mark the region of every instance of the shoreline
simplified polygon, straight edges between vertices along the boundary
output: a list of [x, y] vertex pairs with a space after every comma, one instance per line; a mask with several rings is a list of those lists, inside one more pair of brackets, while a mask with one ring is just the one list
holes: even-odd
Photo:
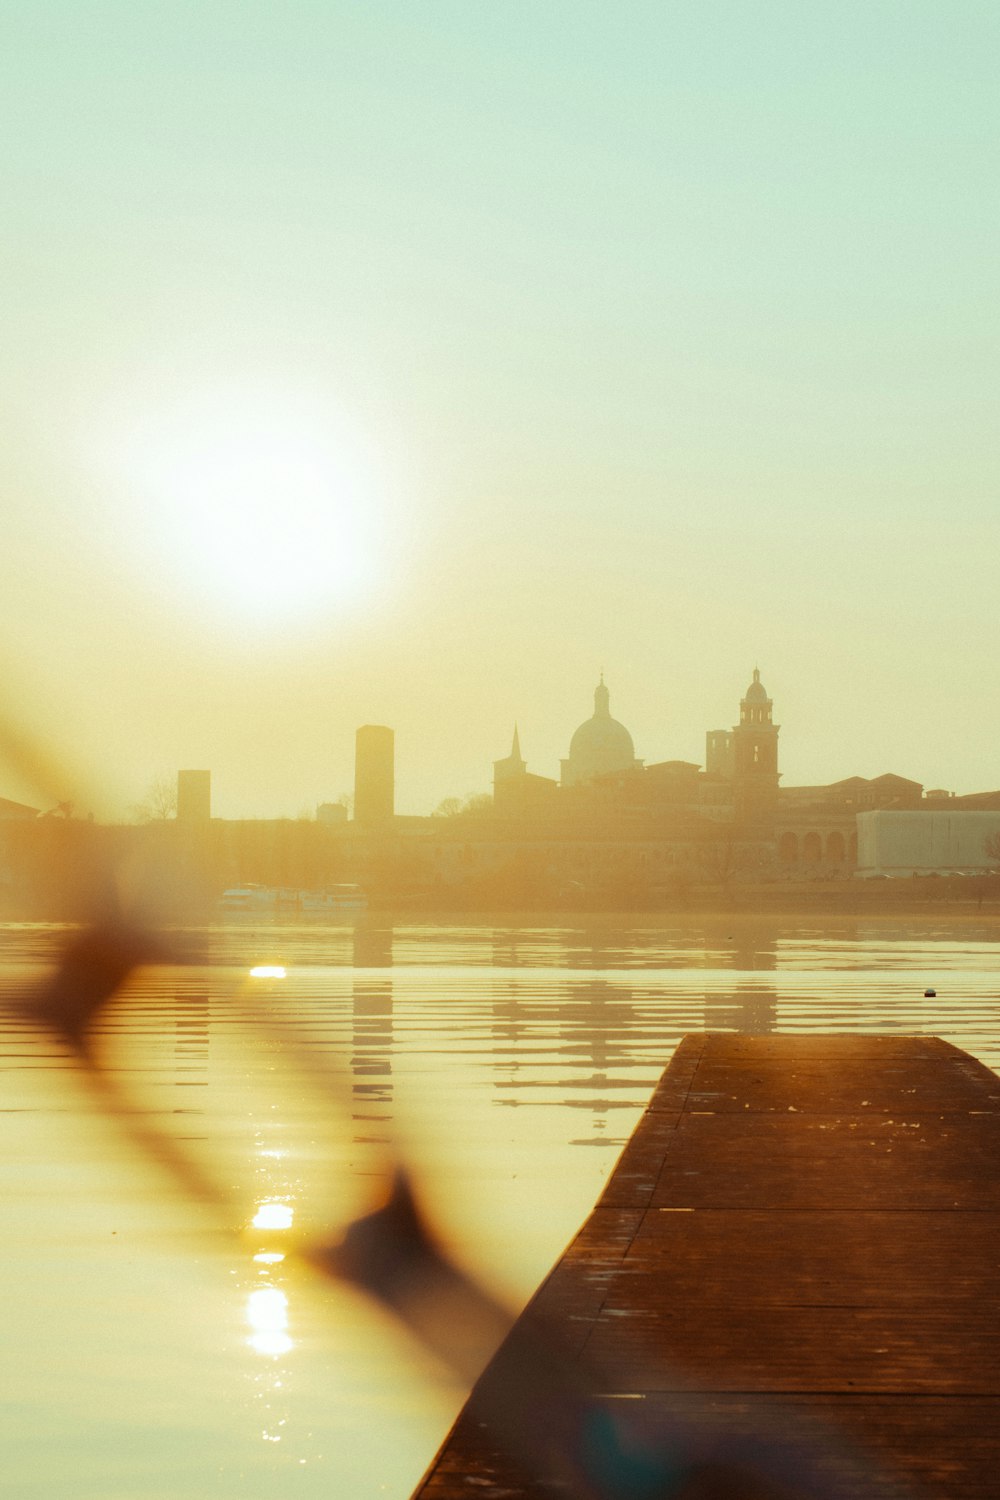
[[[164, 926], [322, 925], [372, 925], [389, 918], [404, 922], [531, 924], [675, 924], [691, 920], [756, 918], [829, 921], [863, 919], [941, 920], [995, 924], [1000, 934], [1000, 879], [990, 879], [985, 889], [980, 881], [941, 878], [936, 881], [843, 882], [840, 886], [779, 884], [695, 889], [660, 900], [651, 896], [639, 901], [583, 900], [486, 903], [470, 894], [470, 899], [442, 899], [442, 893], [372, 892], [366, 912], [350, 913], [311, 912], [290, 914], [223, 912], [201, 903], [164, 912]], [[0, 905], [0, 924], [81, 924], [86, 914], [9, 901]]]
[[988, 893], [970, 890], [971, 880], [952, 890], [953, 882], [920, 883], [916, 891], [909, 879], [894, 886], [845, 882], [842, 888], [779, 885], [735, 887], [728, 890], [701, 888], [666, 901], [647, 901], [616, 905], [606, 901], [565, 903], [547, 902], [491, 904], [373, 895], [368, 915], [393, 914], [453, 921], [488, 916], [492, 918], [544, 920], [614, 920], [671, 921], [714, 916], [850, 918], [859, 917], [940, 917], [1000, 922], [1000, 881], [992, 883]]

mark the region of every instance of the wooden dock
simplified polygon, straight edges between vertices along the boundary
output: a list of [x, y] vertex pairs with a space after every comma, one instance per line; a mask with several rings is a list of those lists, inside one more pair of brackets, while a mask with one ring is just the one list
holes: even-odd
[[[969, 1056], [934, 1037], [701, 1035], [687, 1036], [678, 1048], [593, 1213], [522, 1315], [552, 1328], [582, 1367], [599, 1369], [606, 1400], [639, 1403], [646, 1419], [719, 1420], [736, 1433], [784, 1427], [808, 1433], [837, 1492], [872, 1500], [900, 1494], [941, 1500], [996, 1500], [1000, 1486], [1000, 1078]], [[566, 1494], [519, 1468], [478, 1410], [474, 1392], [413, 1500], [466, 1500], [473, 1495], [508, 1500]]]

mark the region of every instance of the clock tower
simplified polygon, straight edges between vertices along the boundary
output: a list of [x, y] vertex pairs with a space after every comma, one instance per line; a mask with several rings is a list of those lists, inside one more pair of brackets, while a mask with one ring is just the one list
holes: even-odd
[[778, 767], [778, 727], [772, 720], [773, 704], [760, 680], [759, 670], [755, 667], [752, 681], [740, 705], [740, 723], [733, 728], [732, 739], [735, 814], [738, 822], [745, 824], [758, 824], [772, 817], [776, 807], [779, 776]]

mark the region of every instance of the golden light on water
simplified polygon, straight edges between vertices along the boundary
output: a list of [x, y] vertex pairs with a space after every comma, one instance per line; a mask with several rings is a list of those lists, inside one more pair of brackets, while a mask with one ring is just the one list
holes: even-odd
[[273, 1200], [263, 1202], [259, 1205], [252, 1221], [253, 1227], [258, 1229], [279, 1230], [286, 1230], [292, 1227], [294, 1211], [290, 1205]]
[[253, 1257], [254, 1262], [264, 1266], [271, 1266], [279, 1264], [284, 1261], [285, 1257], [282, 1252], [272, 1252], [258, 1252]]
[[287, 977], [287, 973], [285, 967], [278, 965], [257, 965], [249, 970], [250, 977], [257, 978], [283, 979]]
[[251, 1292], [247, 1299], [245, 1316], [252, 1332], [248, 1342], [259, 1354], [278, 1355], [289, 1352], [294, 1345], [288, 1331], [288, 1301], [285, 1293], [274, 1287], [261, 1287]]

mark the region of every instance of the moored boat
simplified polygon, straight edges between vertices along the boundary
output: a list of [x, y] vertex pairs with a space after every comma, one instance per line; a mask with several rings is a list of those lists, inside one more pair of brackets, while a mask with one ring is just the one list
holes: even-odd
[[260, 913], [285, 910], [308, 912], [364, 911], [368, 904], [367, 895], [361, 887], [352, 883], [335, 884], [316, 890], [270, 887], [252, 883], [245, 883], [224, 891], [219, 899], [219, 909], [226, 912], [243, 912]]

